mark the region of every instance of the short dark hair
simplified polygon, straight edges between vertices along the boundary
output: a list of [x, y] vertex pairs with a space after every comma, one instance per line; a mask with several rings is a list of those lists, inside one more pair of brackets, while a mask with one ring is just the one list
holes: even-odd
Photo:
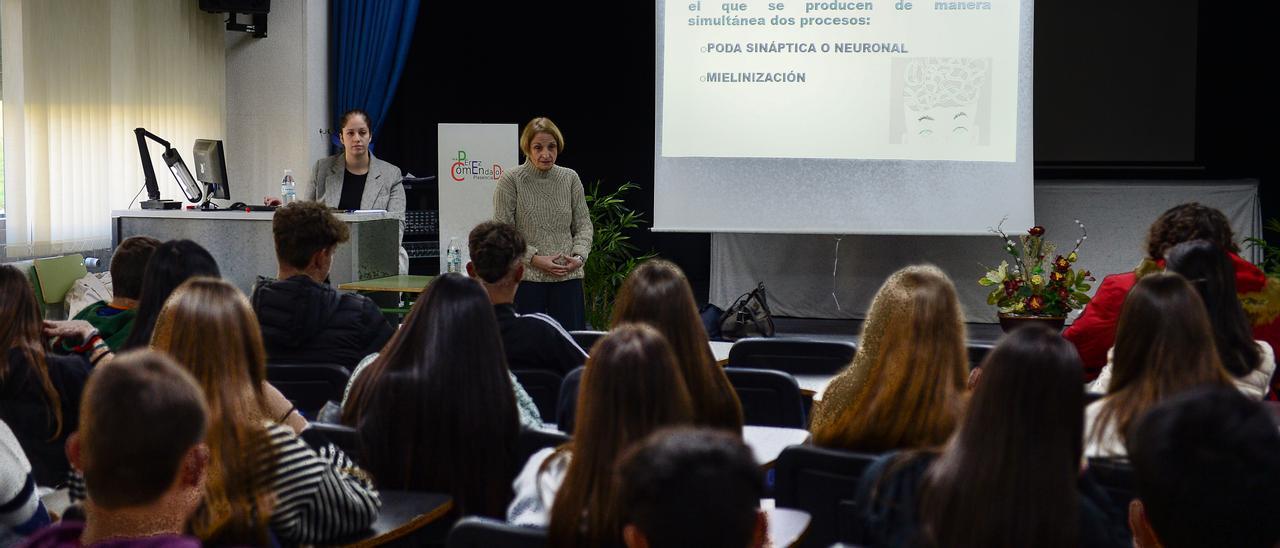
[[349, 230], [345, 223], [338, 220], [324, 203], [312, 201], [304, 201], [291, 203], [276, 210], [272, 222], [272, 227], [277, 258], [283, 263], [299, 269], [305, 268], [315, 253], [332, 247], [349, 240]]
[[187, 452], [203, 440], [206, 432], [208, 412], [200, 389], [193, 378], [163, 353], [147, 350], [122, 353], [109, 363], [98, 366], [85, 387], [80, 414], [81, 465], [89, 498], [97, 505], [111, 509], [145, 505], [158, 499], [171, 485]]
[[1204, 388], [1192, 390], [1155, 406], [1138, 421], [1129, 437], [1128, 452], [1133, 466], [1138, 498], [1142, 501], [1147, 518], [1162, 544], [1170, 548], [1222, 546], [1272, 548], [1280, 541], [1280, 527], [1274, 519], [1280, 512], [1280, 439], [1280, 432], [1266, 409], [1231, 388]]
[[357, 116], [362, 117], [367, 125], [372, 129], [372, 122], [368, 114], [363, 109], [352, 109], [347, 111], [340, 116], [336, 130], [340, 134], [352, 117]]
[[468, 242], [469, 253], [476, 272], [485, 282], [496, 283], [507, 275], [517, 261], [522, 260], [527, 250], [527, 243], [520, 231], [512, 224], [496, 221], [488, 221], [478, 225], [469, 233]]
[[1194, 202], [1177, 205], [1162, 213], [1150, 227], [1146, 242], [1148, 258], [1161, 261], [1169, 248], [1179, 243], [1195, 239], [1209, 240], [1225, 250], [1233, 252], [1240, 252], [1239, 246], [1234, 242], [1234, 235], [1229, 221], [1220, 210]]
[[688, 546], [741, 548], [749, 544], [755, 529], [759, 499], [764, 494], [761, 473], [751, 450], [736, 436], [722, 431], [709, 429], [676, 428], [657, 431], [619, 457], [617, 474], [619, 503], [624, 524], [634, 525], [643, 533], [651, 546]]
[[112, 254], [109, 270], [112, 278], [112, 288], [114, 296], [135, 299], [140, 298], [143, 278], [147, 263], [155, 250], [162, 243], [158, 240], [148, 236], [133, 236], [121, 241]]

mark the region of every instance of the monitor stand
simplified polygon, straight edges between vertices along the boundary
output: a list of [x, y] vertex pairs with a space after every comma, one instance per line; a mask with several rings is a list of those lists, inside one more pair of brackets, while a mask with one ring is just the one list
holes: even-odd
[[220, 210], [219, 206], [211, 202], [213, 190], [211, 184], [205, 183], [204, 194], [203, 200], [199, 207], [200, 210], [205, 211], [213, 211]]

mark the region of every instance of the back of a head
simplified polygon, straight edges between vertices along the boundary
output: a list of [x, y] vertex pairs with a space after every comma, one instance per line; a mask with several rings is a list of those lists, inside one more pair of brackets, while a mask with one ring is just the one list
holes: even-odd
[[653, 548], [692, 546], [715, 548], [745, 548], [751, 545], [756, 529], [759, 499], [763, 496], [763, 484], [760, 470], [750, 449], [739, 438], [723, 432], [706, 429], [668, 429], [657, 432], [635, 445], [620, 457], [617, 469], [618, 506], [622, 509], [622, 523], [635, 526]]
[[1191, 202], [1173, 207], [1161, 214], [1149, 229], [1146, 243], [1148, 258], [1152, 260], [1162, 260], [1169, 248], [1179, 243], [1196, 239], [1202, 239], [1210, 241], [1227, 251], [1238, 252], [1240, 247], [1234, 242], [1234, 235], [1229, 221], [1220, 210], [1195, 202]]
[[697, 309], [690, 286], [683, 272], [675, 264], [668, 261], [655, 259], [641, 264], [632, 271], [619, 290], [611, 321], [613, 327], [625, 323], [645, 323], [658, 330], [671, 346], [694, 404], [695, 418], [698, 424], [740, 431], [742, 426], [742, 410], [736, 394], [722, 368], [717, 366], [708, 344], [708, 338]]
[[121, 241], [112, 254], [110, 268], [113, 296], [122, 298], [137, 299], [141, 296], [141, 290], [146, 268], [151, 255], [162, 244], [159, 240], [146, 236], [133, 236]]
[[1274, 495], [1280, 491], [1280, 433], [1265, 408], [1230, 388], [1200, 388], [1157, 405], [1136, 422], [1127, 448], [1134, 471], [1136, 488], [1148, 521], [1164, 547], [1172, 548], [1194, 548], [1224, 546], [1243, 548], [1271, 548], [1280, 543], [1280, 524], [1274, 518], [1280, 514], [1280, 500]]
[[936, 546], [1078, 546], [1079, 527], [1076, 483], [1082, 447], [1084, 391], [1080, 383], [1082, 367], [1074, 346], [1054, 331], [1042, 326], [1024, 326], [1006, 335], [982, 363], [983, 375], [972, 396], [962, 423], [948, 448], [931, 467], [922, 502], [920, 522], [926, 537]]
[[[41, 337], [41, 314], [36, 302], [33, 287], [27, 277], [18, 269], [10, 265], [0, 265], [0, 342], [3, 346], [4, 355], [0, 357], [0, 364], [6, 363], [8, 351], [15, 348], [27, 348], [33, 351], [41, 349], [43, 345]], [[3, 378], [3, 369], [0, 369], [0, 378]]]
[[143, 277], [142, 289], [133, 329], [123, 346], [127, 349], [144, 347], [149, 343], [158, 314], [171, 293], [188, 278], [199, 276], [220, 277], [219, 267], [210, 253], [198, 244], [189, 240], [172, 240], [162, 244], [156, 248], [147, 264]]
[[815, 442], [820, 445], [872, 452], [932, 446], [943, 443], [951, 434], [961, 413], [967, 363], [964, 321], [954, 286], [945, 273], [932, 265], [915, 265], [898, 270], [886, 280], [873, 299], [852, 366], [864, 380], [854, 401], [829, 423], [815, 429]]
[[518, 414], [496, 317], [483, 288], [475, 281], [457, 273], [437, 277], [417, 301], [407, 319], [380, 356], [357, 378], [343, 414], [343, 422], [358, 428], [367, 454], [367, 468], [383, 488], [448, 491], [466, 513], [500, 516], [510, 495], [510, 483], [493, 479], [510, 476], [513, 465], [509, 455], [519, 428]]
[[1254, 342], [1250, 323], [1236, 294], [1235, 271], [1230, 259], [1222, 248], [1209, 240], [1192, 240], [1175, 245], [1166, 252], [1166, 269], [1181, 275], [1193, 285], [1204, 301], [1221, 361], [1228, 372], [1237, 377], [1246, 375], [1258, 366], [1259, 352]]
[[514, 225], [497, 221], [488, 221], [478, 225], [469, 233], [468, 242], [469, 254], [477, 275], [486, 283], [495, 283], [505, 278], [524, 257], [527, 247], [524, 237]]
[[119, 509], [146, 505], [155, 501], [170, 488], [188, 451], [203, 440], [207, 426], [207, 412], [203, 396], [193, 378], [162, 353], [145, 350], [122, 353], [111, 362], [96, 368], [85, 388], [80, 414], [81, 466], [89, 497], [96, 505], [108, 509]]
[[292, 202], [276, 210], [272, 220], [272, 229], [277, 259], [282, 264], [298, 269], [305, 269], [316, 252], [328, 249], [349, 240], [350, 235], [347, 225], [336, 218], [324, 203], [312, 201]]

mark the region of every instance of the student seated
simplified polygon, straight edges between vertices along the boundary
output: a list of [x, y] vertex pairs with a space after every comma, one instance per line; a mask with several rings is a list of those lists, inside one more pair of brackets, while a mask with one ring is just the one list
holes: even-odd
[[477, 226], [469, 233], [468, 244], [471, 261], [466, 266], [468, 275], [480, 282], [492, 302], [501, 330], [508, 365], [512, 370], [541, 369], [564, 375], [583, 364], [587, 354], [555, 319], [543, 313], [519, 314], [513, 301], [525, 271], [524, 257], [527, 250], [525, 239], [514, 225], [491, 220]]
[[339, 293], [326, 283], [337, 246], [350, 238], [347, 226], [336, 218], [322, 202], [295, 202], [276, 210], [272, 223], [278, 270], [277, 280], [259, 280], [254, 289], [252, 303], [260, 324], [269, 359], [272, 363], [333, 364], [351, 368], [367, 355], [380, 350], [394, 332], [376, 304], [366, 296], [350, 293]]
[[161, 242], [157, 239], [145, 236], [134, 236], [121, 241], [114, 251], [110, 263], [110, 270], [112, 285], [112, 302], [98, 301], [81, 310], [73, 319], [86, 320], [95, 327], [111, 349], [121, 349], [132, 330], [140, 298], [144, 275], [150, 257]]
[[50, 516], [39, 497], [34, 478], [31, 474], [32, 468], [23, 451], [19, 442], [7, 425], [0, 420], [0, 546], [14, 546], [24, 537], [50, 523]]
[[706, 331], [700, 318], [690, 285], [683, 272], [673, 263], [662, 260], [649, 260], [634, 269], [619, 289], [611, 323], [615, 327], [624, 323], [646, 323], [662, 334], [673, 350], [679, 370], [690, 395], [693, 407], [695, 424], [717, 428], [740, 434], [744, 423], [742, 406], [737, 394], [722, 367], [718, 365], [711, 351]]
[[[77, 429], [81, 394], [92, 365], [83, 355], [77, 354], [63, 356], [46, 352], [40, 315], [31, 284], [23, 273], [10, 265], [0, 265], [0, 354], [0, 417], [12, 430], [31, 464], [36, 483], [42, 486], [54, 487], [62, 485], [68, 478], [70, 467], [63, 448], [68, 435]], [[100, 337], [90, 337], [78, 350], [103, 353], [107, 346]]]
[[692, 406], [670, 346], [658, 331], [644, 324], [623, 324], [616, 327], [596, 344], [586, 366], [578, 396], [578, 416], [571, 441], [557, 448], [546, 448], [534, 454], [514, 482], [516, 496], [507, 512], [508, 521], [517, 525], [548, 526], [551, 546], [599, 546], [616, 544], [621, 541], [621, 509], [613, 503], [616, 458], [630, 445], [662, 427], [688, 425], [692, 422]]
[[[477, 282], [459, 274], [447, 274], [435, 279], [416, 301], [401, 328], [373, 362], [352, 375], [341, 422], [358, 430], [364, 450], [363, 461], [381, 488], [442, 492], [452, 495], [454, 507], [462, 514], [500, 517], [511, 496], [509, 482], [517, 465], [513, 457], [520, 426], [515, 383], [506, 367], [498, 325], [486, 294]], [[535, 422], [538, 412], [529, 400]]]
[[1188, 392], [1158, 404], [1137, 421], [1128, 444], [1138, 498], [1130, 503], [1130, 519], [1134, 546], [1141, 548], [1208, 548], [1212, 547], [1271, 548], [1280, 545], [1280, 497], [1280, 434], [1267, 410], [1232, 390], [1221, 388], [1203, 388]]
[[1166, 211], [1151, 225], [1146, 241], [1146, 257], [1134, 271], [1106, 276], [1078, 319], [1064, 331], [1064, 336], [1078, 348], [1085, 370], [1086, 380], [1093, 380], [1107, 362], [1107, 351], [1115, 345], [1119, 316], [1127, 294], [1143, 276], [1164, 269], [1166, 252], [1179, 243], [1196, 239], [1208, 240], [1227, 252], [1232, 266], [1238, 298], [1249, 303], [1247, 308], [1254, 339], [1268, 342], [1274, 349], [1280, 342], [1280, 288], [1258, 268], [1237, 254], [1240, 250], [1235, 241], [1229, 221], [1221, 211], [1195, 202], [1177, 205]]
[[1006, 335], [983, 361], [983, 377], [974, 390], [967, 412], [952, 439], [942, 449], [895, 452], [881, 457], [865, 471], [856, 490], [853, 543], [867, 546], [988, 547], [1127, 547], [1122, 515], [1113, 509], [1107, 494], [1081, 473], [1084, 393], [1079, 381], [1080, 365], [1074, 348], [1056, 333], [1041, 326], [1023, 326]]
[[810, 427], [815, 445], [832, 448], [874, 453], [892, 450], [935, 447], [945, 442], [962, 416], [967, 364], [964, 321], [953, 283], [935, 266], [907, 266], [892, 274], [879, 289], [869, 309], [856, 354], [852, 362], [831, 381], [820, 402], [815, 401]]
[[143, 274], [140, 296], [132, 328], [123, 345], [123, 349], [145, 348], [149, 345], [157, 318], [166, 301], [176, 288], [188, 279], [197, 276], [220, 277], [220, 270], [213, 256], [200, 245], [190, 240], [171, 240], [160, 245], [154, 250]]
[[83, 475], [89, 498], [84, 502], [85, 522], [65, 520], [34, 535], [26, 546], [40, 548], [91, 546], [134, 547], [199, 547], [200, 540], [184, 534], [187, 522], [202, 500], [210, 454], [204, 442], [208, 412], [197, 382], [163, 353], [141, 350], [121, 354], [118, 359], [97, 369], [85, 391], [79, 430], [67, 443], [67, 455]]
[[622, 538], [627, 548], [654, 548], [695, 546], [707, 548], [761, 548], [767, 544], [767, 520], [758, 503], [764, 494], [762, 474], [751, 450], [737, 437], [711, 429], [662, 429], [633, 446], [619, 458], [617, 469], [617, 506], [621, 511]]
[[1202, 384], [1231, 385], [1231, 380], [1219, 359], [1205, 306], [1191, 285], [1178, 274], [1162, 272], [1147, 275], [1129, 292], [1122, 310], [1117, 331], [1111, 378], [1103, 398], [1093, 402], [1086, 407], [1086, 455], [1090, 457], [1125, 457], [1125, 437], [1134, 421], [1145, 411], [1161, 401]]

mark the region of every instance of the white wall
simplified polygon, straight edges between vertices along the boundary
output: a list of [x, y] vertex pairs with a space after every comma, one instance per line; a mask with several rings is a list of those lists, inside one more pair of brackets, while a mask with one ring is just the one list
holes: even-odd
[[268, 21], [268, 36], [254, 39], [251, 34], [228, 32], [226, 38], [226, 152], [232, 200], [260, 204], [264, 196], [278, 196], [283, 169], [292, 169], [300, 186], [310, 180], [312, 168], [316, 160], [328, 154], [328, 136], [319, 133], [333, 124], [329, 114], [328, 81], [328, 2], [301, 0], [273, 0]]

